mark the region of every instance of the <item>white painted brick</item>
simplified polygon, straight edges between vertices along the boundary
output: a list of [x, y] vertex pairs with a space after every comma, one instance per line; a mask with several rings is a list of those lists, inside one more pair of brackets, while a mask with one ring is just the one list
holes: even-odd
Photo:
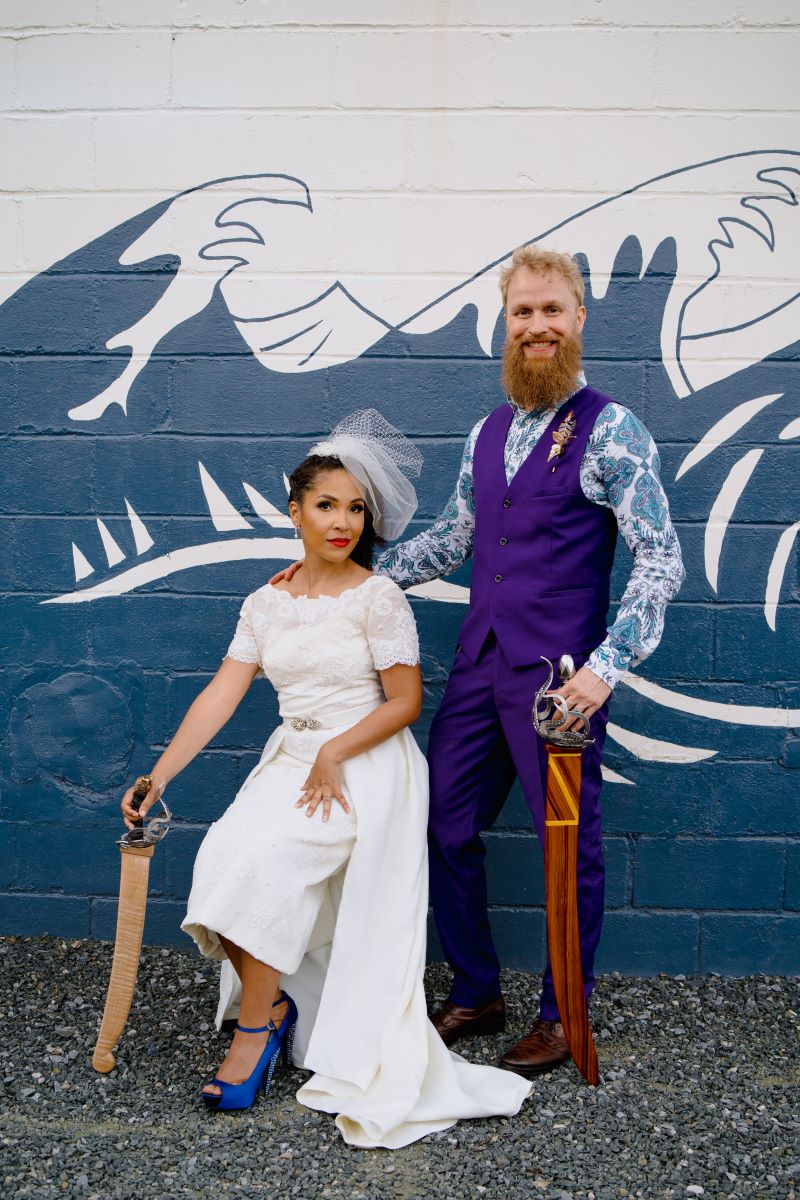
[[652, 98], [652, 81], [657, 35], [647, 31], [625, 31], [575, 30], [567, 32], [544, 31], [498, 35], [494, 86], [496, 103], [515, 108], [548, 109], [647, 108]]
[[438, 127], [437, 121], [426, 114], [424, 121], [399, 115], [363, 113], [334, 113], [314, 113], [308, 116], [257, 114], [251, 123], [259, 170], [285, 171], [304, 179], [312, 190], [316, 188], [352, 191], [389, 190], [416, 186], [417, 138], [424, 135], [430, 124]]
[[20, 265], [19, 232], [19, 207], [17, 201], [10, 197], [0, 197], [0, 272], [18, 271]]
[[339, 106], [372, 109], [401, 108], [461, 108], [491, 106], [495, 90], [494, 56], [496, 40], [493, 34], [454, 29], [406, 33], [364, 31], [335, 34], [335, 61], [334, 98]]
[[[734, 22], [736, 17], [731, 0], [671, 0], [667, 8], [666, 4], [637, 0], [562, 0], [557, 5], [548, 0], [493, 0], [490, 6], [485, 0], [460, 0], [459, 4], [448, 6], [446, 24], [484, 26], [492, 28], [526, 28], [532, 31], [550, 27], [569, 28], [583, 26], [638, 27], [643, 26], [720, 25]], [[436, 8], [425, 0], [414, 6], [419, 22], [435, 25]], [[753, 0], [745, 0], [751, 8]]]
[[414, 292], [417, 279], [436, 280], [431, 293], [434, 297], [509, 251], [513, 247], [583, 206], [574, 196], [512, 196], [494, 197], [452, 194], [406, 193], [399, 195], [316, 195], [308, 237], [290, 250], [280, 249], [282, 267], [301, 272], [313, 263], [314, 267], [337, 274], [342, 280], [360, 276], [367, 277], [382, 269], [387, 259], [403, 264], [403, 278]]
[[800, 59], [800, 31], [777, 30], [773, 32], [728, 33], [700, 32], [694, 33], [670, 31], [659, 35], [653, 96], [660, 105], [735, 111], [772, 109], [780, 110], [796, 106], [795, 99], [798, 63]]
[[464, 113], [395, 116], [361, 114], [338, 118], [318, 116], [304, 119], [256, 117], [253, 121], [256, 143], [270, 154], [259, 153], [257, 169], [283, 171], [301, 176], [311, 188], [355, 190], [406, 188], [426, 191], [568, 192], [576, 188], [583, 192], [611, 194], [655, 175], [749, 147], [795, 144], [797, 118], [793, 115], [676, 115], [655, 119], [649, 114], [584, 114], [578, 121], [569, 113], [474, 114]]
[[[669, 0], [669, 4], [644, 0], [565, 0], [555, 5], [549, 0], [493, 0], [490, 8], [484, 0], [462, 0], [455, 10], [459, 23], [492, 26], [496, 28], [517, 27], [534, 30], [550, 27], [570, 28], [582, 26], [603, 26], [629, 28], [661, 26], [706, 25], [717, 26], [735, 22], [736, 14], [731, 0]], [[754, 0], [744, 0], [752, 8]]]
[[[273, 10], [281, 10], [282, 6], [274, 4], [271, 0], [188, 0], [168, 5], [162, 0], [110, 0], [97, 0], [97, 25], [115, 28], [168, 25], [174, 28], [206, 27], [223, 29], [238, 25], [274, 25], [280, 21]], [[300, 26], [307, 23], [304, 15], [299, 21], [296, 10], [293, 21]]]
[[13, 108], [15, 100], [16, 82], [16, 68], [15, 63], [17, 42], [10, 38], [0, 38], [0, 108], [5, 109]]
[[90, 194], [75, 196], [24, 196], [19, 200], [21, 233], [21, 265], [32, 274], [38, 273], [132, 217], [164, 199], [163, 195], [132, 194]]
[[199, 113], [160, 111], [146, 114], [104, 114], [95, 119], [96, 186], [103, 189], [162, 191], [169, 194], [208, 180], [234, 174], [274, 169], [263, 165], [265, 153], [257, 154], [253, 143], [252, 120], [239, 114]]
[[328, 105], [331, 99], [332, 41], [330, 34], [311, 31], [277, 32], [244, 29], [232, 31], [211, 30], [176, 34], [173, 55], [173, 101], [178, 106], [280, 108], [315, 107]]
[[[669, 3], [637, 0], [594, 0], [594, 4], [580, 4], [581, 12], [573, 12], [570, 7], [564, 15], [563, 24], [568, 26], [580, 24], [600, 24], [626, 28], [637, 27], [712, 26], [717, 27], [736, 23], [736, 13], [732, 0], [669, 0]], [[553, 24], [561, 24], [556, 15], [562, 9], [559, 5], [553, 14]], [[753, 0], [746, 0], [752, 6]], [[539, 22], [530, 22], [535, 26]]]
[[[429, 0], [403, 0], [399, 3], [382, 0], [304, 0], [300, 3], [295, 0], [188, 0], [179, 5], [174, 5], [168, 15], [169, 23], [177, 27], [278, 26], [315, 27], [359, 25], [381, 27], [406, 25], [426, 27], [436, 25], [441, 8], [431, 4]], [[136, 5], [127, 0], [98, 0], [98, 22], [118, 26], [161, 23], [165, 21], [164, 0], [137, 0]], [[472, 3], [448, 4], [448, 26], [461, 24], [463, 8], [465, 24], [495, 25], [507, 9], [515, 20], [531, 21], [531, 5], [518, 0], [495, 0], [489, 13], [485, 0], [476, 0]], [[539, 0], [535, 7], [547, 22], [553, 19], [553, 7]], [[581, 10], [581, 0], [566, 0], [570, 9]]]
[[[298, 175], [313, 188], [356, 190], [411, 188], [425, 190], [562, 191], [572, 189], [613, 192], [664, 171], [748, 147], [795, 144], [795, 115], [666, 116], [656, 120], [649, 114], [585, 114], [577, 121], [569, 114], [418, 114], [402, 116], [375, 114], [260, 115], [163, 113], [102, 115], [95, 122], [97, 188], [173, 192], [223, 175], [271, 171]], [[9, 147], [5, 161], [15, 163], [13, 187], [91, 187], [87, 123], [75, 118], [56, 122], [44, 117], [0, 121], [0, 139]], [[542, 155], [541, 144], [556, 148]]]
[[27, 29], [82, 26], [93, 24], [96, 14], [96, 0], [5, 0], [0, 15], [0, 27], [8, 29]]
[[[186, 0], [167, 7], [163, 0], [115, 0], [97, 0], [97, 24], [115, 27], [157, 26], [167, 24], [177, 29], [198, 28], [223, 29], [240, 26], [269, 28], [281, 25], [295, 26], [299, 32], [304, 27], [337, 23], [380, 23], [373, 0], [351, 0], [333, 5], [327, 0], [304, 0], [301, 6], [284, 0]], [[389, 19], [393, 25], [398, 18], [393, 12]]]
[[95, 119], [96, 186], [106, 189], [136, 190], [142, 187], [172, 192], [213, 179], [244, 173], [277, 172], [298, 176], [313, 187], [368, 190], [420, 185], [416, 168], [418, 139], [438, 135], [442, 120], [427, 116], [410, 121], [405, 117], [367, 114], [318, 113], [303, 117], [295, 114], [262, 114], [162, 112], [154, 114], [106, 114]]
[[658, 34], [642, 30], [590, 30], [521, 32], [493, 34], [451, 29], [440, 32], [360, 32], [336, 34], [335, 100], [342, 107], [372, 108], [461, 108], [506, 107], [540, 109], [646, 108], [652, 101], [654, 64]]
[[158, 106], [169, 101], [171, 39], [168, 33], [77, 33], [25, 38], [20, 45], [18, 55], [18, 94], [21, 107], [43, 109], [105, 108]]
[[[562, 114], [512, 113], [499, 115], [459, 114], [409, 119], [409, 145], [413, 145], [413, 155], [404, 165], [406, 186], [430, 190], [504, 190], [567, 191], [576, 187], [583, 191], [611, 194], [667, 171], [751, 147], [796, 144], [796, 115], [744, 114], [740, 116], [687, 114], [664, 117], [657, 121], [647, 112], [624, 115], [598, 113], [581, 115], [578, 121], [569, 112]], [[376, 128], [383, 125], [376, 116]]]
[[92, 187], [92, 151], [91, 122], [85, 118], [69, 116], [0, 116], [0, 160], [4, 165], [5, 190], [88, 189]]
[[[168, 24], [176, 28], [250, 26], [338, 26], [448, 28], [477, 26], [493, 29], [507, 27], [535, 29], [579, 25], [643, 26], [720, 25], [732, 23], [741, 17], [731, 0], [672, 0], [667, 9], [662, 3], [642, 3], [638, 0], [563, 0], [556, 6], [549, 0], [479, 0], [453, 0], [444, 7], [427, 0], [404, 0], [400, 3], [371, 0], [287, 0], [186, 0], [169, 6], [161, 0], [98, 0], [97, 23], [120, 28]], [[790, 10], [792, 0], [758, 0], [768, 8]], [[739, 10], [757, 11], [752, 0], [740, 0]]]
[[750, 0], [738, 0], [738, 19], [744, 27], [777, 24], [797, 27], [799, 18], [797, 4], [792, 0], [760, 0], [756, 5]]

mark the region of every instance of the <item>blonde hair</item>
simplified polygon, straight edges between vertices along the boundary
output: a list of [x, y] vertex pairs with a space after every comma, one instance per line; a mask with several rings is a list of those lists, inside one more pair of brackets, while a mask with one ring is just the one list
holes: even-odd
[[538, 274], [553, 272], [560, 274], [570, 286], [579, 307], [583, 305], [585, 288], [583, 278], [575, 259], [568, 254], [545, 249], [532, 244], [528, 244], [517, 248], [513, 253], [510, 262], [501, 268], [499, 284], [505, 309], [507, 302], [508, 289], [513, 276], [520, 268], [526, 268]]

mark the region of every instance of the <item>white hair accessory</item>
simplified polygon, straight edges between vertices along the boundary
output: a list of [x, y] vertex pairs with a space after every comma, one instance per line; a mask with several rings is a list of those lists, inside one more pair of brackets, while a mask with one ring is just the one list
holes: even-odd
[[311, 447], [309, 455], [335, 456], [364, 489], [365, 499], [372, 515], [375, 529], [379, 536], [393, 541], [403, 533], [418, 504], [415, 489], [408, 476], [418, 477], [422, 466], [422, 457], [415, 445], [373, 408], [353, 412], [336, 425], [327, 439]]

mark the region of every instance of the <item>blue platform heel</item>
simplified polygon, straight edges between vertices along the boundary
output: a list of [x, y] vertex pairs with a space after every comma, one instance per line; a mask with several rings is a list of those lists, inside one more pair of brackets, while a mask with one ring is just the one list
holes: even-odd
[[298, 1014], [295, 1002], [288, 994], [283, 993], [274, 1003], [273, 1008], [286, 1002], [288, 1007], [282, 1023], [278, 1028], [271, 1020], [266, 1026], [255, 1028], [243, 1027], [237, 1023], [236, 1029], [243, 1033], [259, 1033], [270, 1031], [266, 1045], [251, 1075], [238, 1085], [214, 1077], [209, 1083], [220, 1088], [221, 1095], [200, 1092], [206, 1106], [216, 1111], [240, 1110], [252, 1107], [260, 1090], [268, 1091], [279, 1055], [284, 1068], [290, 1065], [296, 1023]]

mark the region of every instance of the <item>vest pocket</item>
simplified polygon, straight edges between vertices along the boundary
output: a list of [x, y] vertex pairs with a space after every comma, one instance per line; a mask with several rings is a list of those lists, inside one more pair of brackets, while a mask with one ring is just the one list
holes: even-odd
[[573, 596], [577, 598], [585, 596], [596, 596], [602, 589], [596, 586], [585, 586], [576, 588], [572, 587], [552, 589], [544, 589], [540, 592], [541, 598], [550, 597], [558, 597], [562, 596], [567, 597]]
[[563, 498], [572, 494], [566, 486], [558, 486], [555, 482], [552, 487], [523, 492], [524, 499], [542, 500], [553, 499], [562, 500]]

